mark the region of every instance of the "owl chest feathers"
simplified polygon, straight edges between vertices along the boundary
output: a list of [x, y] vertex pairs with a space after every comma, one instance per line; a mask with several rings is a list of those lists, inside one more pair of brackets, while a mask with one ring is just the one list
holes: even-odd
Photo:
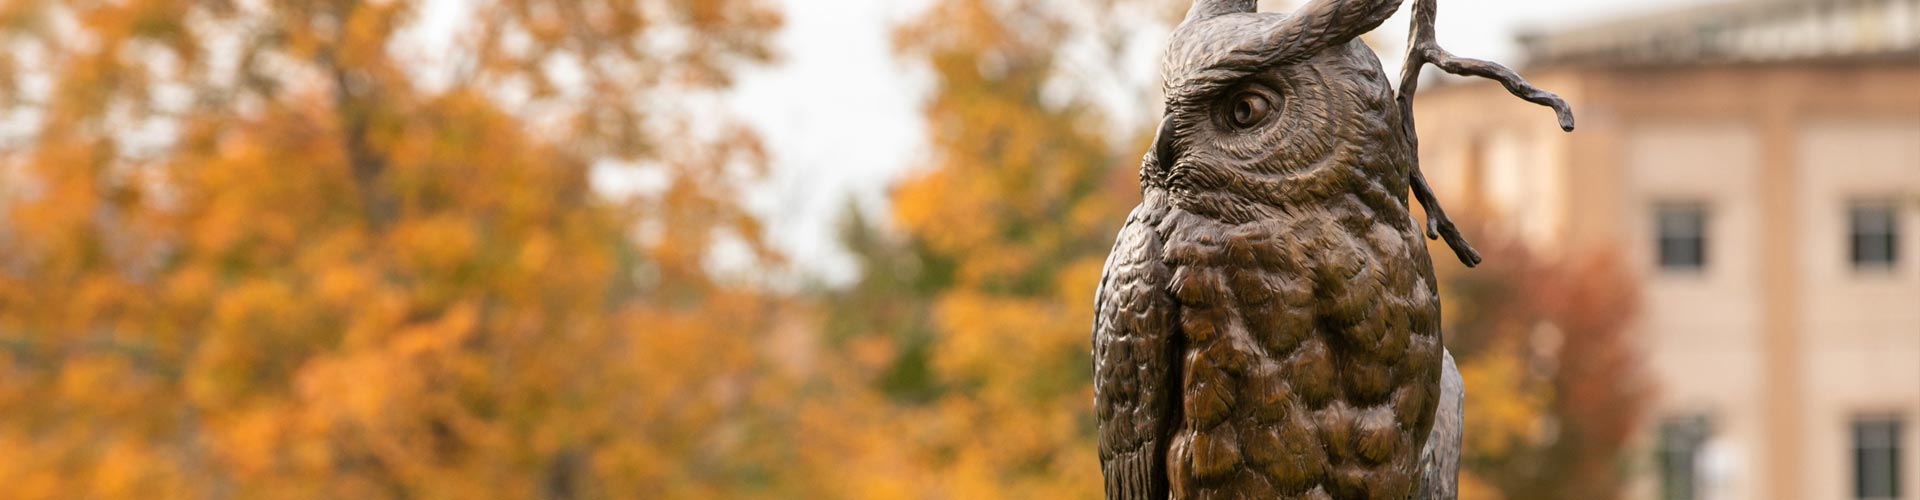
[[1175, 202], [1157, 226], [1165, 241], [1163, 261], [1172, 272], [1166, 286], [1178, 305], [1177, 328], [1183, 340], [1179, 382], [1181, 420], [1167, 455], [1170, 484], [1180, 497], [1195, 498], [1210, 489], [1273, 491], [1275, 498], [1312, 497], [1311, 491], [1330, 493], [1398, 490], [1416, 477], [1411, 461], [1430, 423], [1435, 400], [1432, 387], [1439, 369], [1438, 299], [1431, 285], [1431, 266], [1421, 237], [1404, 213], [1375, 215], [1398, 205], [1381, 206], [1351, 192], [1320, 204], [1258, 214], [1243, 220], [1184, 210]]

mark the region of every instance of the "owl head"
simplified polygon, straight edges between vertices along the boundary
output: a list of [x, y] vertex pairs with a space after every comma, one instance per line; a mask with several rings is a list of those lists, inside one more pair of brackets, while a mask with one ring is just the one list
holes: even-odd
[[[1396, 0], [1316, 0], [1290, 14], [1255, 12], [1255, 0], [1199, 0], [1172, 35], [1163, 65], [1166, 109], [1160, 130], [1143, 165], [1142, 184], [1149, 189], [1163, 189], [1173, 206], [1225, 221], [1238, 222], [1298, 214], [1309, 208], [1358, 200], [1374, 211], [1397, 210], [1406, 218], [1404, 195], [1412, 166], [1410, 144], [1403, 136], [1399, 105], [1374, 53], [1357, 38], [1389, 17], [1400, 3]], [[1374, 213], [1383, 218], [1397, 214]]]

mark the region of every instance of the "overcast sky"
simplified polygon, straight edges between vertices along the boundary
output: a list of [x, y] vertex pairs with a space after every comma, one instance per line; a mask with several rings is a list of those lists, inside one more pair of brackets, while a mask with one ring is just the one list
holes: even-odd
[[[752, 206], [767, 220], [772, 239], [808, 271], [837, 283], [855, 276], [853, 264], [840, 253], [834, 241], [834, 223], [850, 197], [858, 198], [870, 213], [884, 210], [885, 190], [904, 173], [925, 163], [924, 129], [918, 112], [927, 78], [896, 59], [891, 50], [890, 27], [918, 12], [927, 0], [784, 0], [787, 24], [778, 41], [784, 59], [775, 67], [751, 70], [743, 77], [731, 100], [737, 113], [759, 128], [773, 155], [774, 167], [768, 184], [752, 191]], [[1440, 0], [1437, 31], [1441, 45], [1458, 55], [1515, 63], [1518, 50], [1511, 38], [1521, 30], [1544, 30], [1716, 1], [1705, 0]], [[1404, 39], [1406, 7], [1400, 15], [1384, 24], [1381, 35], [1391, 40]], [[1141, 55], [1147, 67], [1156, 67], [1157, 53]]]

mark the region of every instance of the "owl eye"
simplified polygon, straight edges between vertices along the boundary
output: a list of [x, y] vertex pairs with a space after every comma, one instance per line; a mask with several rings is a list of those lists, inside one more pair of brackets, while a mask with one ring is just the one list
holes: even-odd
[[1268, 97], [1262, 93], [1248, 91], [1237, 94], [1230, 102], [1229, 121], [1234, 127], [1243, 129], [1252, 127], [1259, 124], [1265, 120], [1271, 111], [1272, 105]]

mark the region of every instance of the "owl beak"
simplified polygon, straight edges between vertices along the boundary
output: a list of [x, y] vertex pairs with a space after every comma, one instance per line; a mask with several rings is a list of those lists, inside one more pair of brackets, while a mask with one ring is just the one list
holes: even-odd
[[1169, 114], [1164, 119], [1156, 134], [1150, 154], [1153, 159], [1155, 165], [1162, 169], [1169, 167], [1172, 163], [1178, 159], [1178, 153], [1173, 147], [1174, 131], [1174, 118]]

